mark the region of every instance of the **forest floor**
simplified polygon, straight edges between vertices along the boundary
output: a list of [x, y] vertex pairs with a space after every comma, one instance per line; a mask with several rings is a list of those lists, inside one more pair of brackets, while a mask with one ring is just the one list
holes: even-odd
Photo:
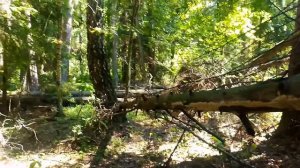
[[[0, 135], [6, 132], [5, 137], [7, 141], [1, 141], [1, 135], [0, 138], [0, 168], [13, 167], [19, 168], [46, 167], [89, 167], [96, 150], [97, 149], [96, 140], [86, 136], [84, 131], [78, 121], [67, 117], [51, 118], [51, 108], [42, 108], [18, 118], [16, 124], [12, 127], [0, 128]], [[155, 119], [149, 115], [141, 112], [136, 114], [132, 112], [127, 115], [128, 122], [123, 124], [121, 129], [114, 133], [105, 155], [106, 157], [98, 167], [119, 167], [125, 168], [148, 167], [160, 167], [166, 162], [177, 143], [183, 131], [174, 126], [160, 119]], [[226, 140], [226, 145], [220, 146], [216, 140], [204, 132], [197, 132], [198, 135], [205, 140], [220, 147], [231, 151], [234, 156], [254, 167], [268, 167], [272, 168], [283, 167], [300, 167], [300, 149], [298, 140], [283, 141], [279, 139], [275, 140], [269, 139], [276, 127], [265, 124], [261, 124], [263, 120], [270, 117], [263, 117], [252, 116], [251, 120], [255, 124], [259, 134], [254, 138], [246, 135], [237, 118], [230, 114], [223, 114], [221, 118], [219, 114], [210, 115], [207, 113], [202, 116], [200, 120], [209, 128], [222, 133]], [[186, 133], [172, 157], [171, 167], [195, 167], [199, 168], [216, 167], [243, 167], [231, 159], [226, 155], [218, 152], [189, 133]], [[273, 124], [279, 121], [273, 121]], [[272, 118], [276, 120], [276, 116]], [[256, 125], [260, 122], [260, 126]]]

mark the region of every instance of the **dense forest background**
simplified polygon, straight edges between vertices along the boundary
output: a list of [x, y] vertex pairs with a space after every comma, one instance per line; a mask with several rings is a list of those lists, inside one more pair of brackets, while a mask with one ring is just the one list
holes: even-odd
[[[85, 1], [73, 0], [0, 0], [0, 54], [1, 106], [0, 147], [9, 158], [19, 152], [28, 152], [39, 153], [41, 149], [35, 149], [31, 143], [35, 142], [39, 148], [57, 149], [58, 144], [70, 145], [71, 151], [82, 152], [80, 156], [88, 158], [66, 166], [115, 167], [194, 166], [200, 167], [195, 163], [182, 162], [197, 158], [193, 156], [182, 156], [180, 160], [171, 160], [180, 143], [191, 147], [192, 141], [201, 141], [211, 150], [219, 151], [221, 155], [211, 159], [212, 164], [202, 159], [203, 166], [227, 167], [284, 166], [299, 165], [297, 158], [290, 160], [291, 155], [297, 152], [298, 133], [300, 118], [299, 64], [300, 44], [299, 46], [300, 10], [299, 3], [295, 0], [221, 0], [171, 0], [167, 1], [153, 0], [89, 0]], [[143, 140], [147, 145], [141, 155], [123, 155], [129, 150], [125, 146], [136, 139], [135, 132], [146, 133]], [[162, 146], [163, 141], [178, 143], [162, 153], [158, 148]], [[38, 159], [31, 159], [30, 166], [43, 167], [47, 164]], [[268, 139], [279, 148], [257, 147]], [[282, 149], [289, 149], [292, 143], [292, 153], [273, 158]], [[248, 159], [253, 156], [259, 156], [265, 152], [270, 153], [269, 158], [265, 156], [257, 160]], [[164, 139], [169, 132], [172, 137]], [[52, 134], [58, 135], [49, 139]], [[184, 135], [190, 138], [184, 140]], [[232, 146], [238, 146], [234, 151]]]

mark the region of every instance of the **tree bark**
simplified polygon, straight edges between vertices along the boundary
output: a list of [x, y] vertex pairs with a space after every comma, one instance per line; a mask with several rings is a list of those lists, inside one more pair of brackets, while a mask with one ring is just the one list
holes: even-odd
[[215, 90], [201, 91], [187, 91], [180, 93], [169, 92], [147, 98], [146, 96], [142, 96], [134, 101], [122, 104], [122, 108], [134, 108], [145, 110], [165, 109], [178, 110], [178, 109], [202, 111], [214, 111], [235, 112], [237, 111], [241, 113], [256, 112], [274, 112], [286, 110], [290, 111], [294, 111], [293, 114], [300, 114], [300, 92], [299, 88], [300, 84], [300, 74], [289, 78], [266, 81], [254, 85], [237, 87], [236, 88]]
[[57, 95], [57, 101], [58, 99], [57, 105], [58, 111], [57, 115], [59, 116], [63, 116], [63, 103], [62, 86], [62, 55], [61, 51], [62, 47], [62, 33], [63, 25], [62, 18], [60, 18], [57, 23], [58, 27], [57, 41], [57, 51], [55, 60], [56, 62], [55, 71]]
[[[283, 112], [282, 117], [277, 130], [278, 135], [285, 135], [289, 136], [300, 137], [299, 129], [300, 119], [300, 113], [298, 112], [290, 112], [295, 110], [293, 110], [292, 108], [292, 110], [288, 110]], [[300, 70], [300, 41], [298, 37], [298, 40], [294, 43], [290, 57], [289, 67], [288, 72], [289, 78], [291, 78], [295, 76], [299, 76]], [[296, 21], [295, 27], [296, 31], [300, 31], [300, 8], [298, 4], [297, 12]], [[300, 0], [297, 3], [300, 4]], [[299, 84], [298, 87], [300, 86]]]
[[[94, 87], [95, 91], [95, 96], [102, 100], [104, 107], [111, 109], [117, 101], [116, 93], [112, 83], [112, 79], [110, 74], [110, 70], [108, 64], [108, 56], [105, 52], [104, 41], [104, 35], [102, 31], [97, 31], [103, 29], [103, 17], [102, 12], [104, 0], [88, 0], [87, 13], [87, 40], [88, 38], [87, 47], [87, 54], [88, 66], [92, 83]], [[90, 167], [98, 167], [100, 160], [104, 157], [104, 153], [113, 133], [113, 131], [118, 125], [119, 122], [125, 121], [126, 117], [124, 113], [123, 115], [116, 115], [112, 116], [112, 120], [108, 120], [106, 124], [106, 128], [102, 135], [103, 136], [99, 144], [97, 149], [96, 154], [91, 163]]]
[[62, 83], [64, 83], [68, 81], [69, 75], [69, 61], [71, 50], [71, 45], [72, 31], [73, 13], [73, 0], [67, 0], [63, 2], [66, 4], [63, 4], [66, 10], [65, 11], [63, 14], [63, 35], [62, 39], [63, 43], [61, 51], [62, 53], [62, 74], [61, 72]]
[[11, 24], [10, 17], [11, 19], [11, 12], [10, 10], [11, 0], [7, 0], [0, 3], [1, 10], [0, 12], [7, 15], [7, 18], [2, 21], [7, 23], [5, 24], [4, 28], [4, 30], [7, 34], [2, 37], [3, 39], [1, 40], [3, 49], [3, 60], [2, 58], [3, 63], [3, 67], [2, 84], [2, 89], [1, 87], [2, 93], [2, 104], [3, 108], [1, 112], [7, 115], [9, 111], [8, 106], [7, 94], [8, 84], [8, 77], [9, 79], [8, 72], [8, 61], [9, 55], [8, 50], [9, 40], [10, 40], [8, 36], [10, 30]]
[[[132, 72], [132, 61], [134, 58], [135, 47], [135, 43], [134, 30], [131, 29], [130, 32], [128, 48], [128, 53], [126, 61], [127, 66], [125, 67], [128, 69], [125, 69], [127, 73], [125, 73], [125, 90], [126, 90], [125, 101], [127, 101], [127, 96], [126, 96], [129, 92], [130, 86], [131, 86]], [[134, 0], [132, 5], [133, 5], [130, 21], [131, 27], [134, 28], [137, 26], [138, 18], [137, 20], [140, 3], [140, 1], [138, 0]]]
[[[25, 73], [26, 76], [24, 81], [27, 86], [25, 87], [28, 92], [37, 92], [40, 90], [38, 73], [37, 62], [37, 57], [32, 49], [32, 44], [33, 42], [31, 33], [28, 33], [27, 36], [27, 47], [26, 45], [27, 50], [28, 62], [27, 73]], [[28, 29], [31, 29], [31, 16], [30, 11], [26, 11], [26, 13], [25, 13], [28, 19]]]
[[87, 54], [88, 66], [91, 78], [95, 91], [96, 97], [104, 101], [105, 106], [109, 108], [116, 103], [117, 99], [116, 94], [114, 88], [112, 84], [112, 80], [108, 64], [108, 57], [104, 49], [104, 34], [101, 32], [97, 32], [96, 29], [103, 29], [103, 18], [101, 10], [103, 1], [101, 0], [88, 0], [87, 15], [87, 36], [88, 40], [87, 49]]
[[[147, 16], [149, 19], [149, 24], [147, 30], [149, 30], [148, 34], [146, 35], [144, 39], [145, 41], [145, 46], [144, 44], [145, 51], [147, 55], [148, 67], [148, 71], [152, 77], [153, 79], [156, 75], [155, 57], [154, 45], [151, 44], [150, 39], [152, 36], [153, 25], [153, 21], [152, 16], [153, 18], [152, 10], [154, 9], [153, 4], [154, 3], [153, 0], [150, 0], [148, 10]], [[152, 80], [151, 82], [153, 82]]]
[[112, 15], [111, 17], [112, 27], [115, 27], [115, 31], [113, 35], [112, 53], [112, 68], [113, 84], [114, 88], [117, 88], [119, 80], [118, 73], [118, 48], [119, 44], [117, 28], [116, 29], [117, 23], [117, 22], [119, 15], [117, 14], [118, 8], [118, 2], [117, 0], [113, 0], [112, 3]]

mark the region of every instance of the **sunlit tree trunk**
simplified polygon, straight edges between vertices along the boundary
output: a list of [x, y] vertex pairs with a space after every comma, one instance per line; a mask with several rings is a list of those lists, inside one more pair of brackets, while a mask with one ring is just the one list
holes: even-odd
[[144, 83], [146, 80], [146, 76], [145, 61], [145, 56], [142, 39], [144, 37], [140, 34], [138, 37], [138, 41], [139, 57], [139, 62], [141, 77], [141, 81]]
[[[153, 0], [150, 0], [149, 3], [148, 9], [147, 16], [149, 20], [147, 31], [148, 30], [150, 31], [145, 35], [144, 40], [144, 46], [145, 52], [147, 57], [148, 71], [151, 77], [152, 78], [156, 76], [155, 56], [155, 46], [151, 44], [150, 38], [152, 37], [153, 21], [152, 16], [153, 18], [152, 10], [154, 6], [153, 3], [154, 3]], [[152, 82], [151, 80], [150, 82]]]
[[112, 34], [111, 35], [107, 35], [105, 41], [106, 39], [106, 52], [109, 58], [111, 58], [112, 78], [113, 87], [116, 88], [117, 88], [119, 78], [118, 75], [118, 47], [119, 43], [118, 31], [118, 27], [117, 23], [119, 16], [118, 10], [119, 2], [118, 0], [113, 0], [108, 2], [107, 3], [108, 8], [107, 17], [107, 23], [109, 28], [110, 26], [112, 30]]
[[114, 32], [113, 39], [112, 56], [112, 68], [113, 84], [114, 88], [116, 88], [118, 84], [119, 79], [118, 74], [118, 49], [119, 43], [118, 38], [118, 34], [116, 26], [117, 26], [118, 14], [117, 15], [118, 7], [118, 0], [113, 0], [112, 3], [112, 15], [111, 17], [112, 27], [114, 27], [116, 31]]
[[72, 29], [73, 15], [73, 0], [65, 0], [63, 5], [65, 10], [63, 12], [62, 10], [63, 18], [63, 29], [62, 40], [63, 44], [61, 48], [62, 62], [62, 74], [61, 72], [62, 83], [64, 83], [68, 81], [69, 71], [69, 63], [71, 48]]
[[[127, 57], [126, 62], [127, 65], [125, 71], [128, 72], [124, 74], [127, 75], [123, 78], [125, 78], [125, 101], [127, 100], [127, 96], [129, 91], [130, 86], [131, 86], [132, 68], [132, 61], [134, 53], [135, 52], [136, 52], [134, 48], [135, 44], [135, 38], [137, 37], [134, 37], [134, 30], [130, 30], [129, 40], [128, 49], [128, 53]], [[137, 26], [138, 19], [138, 14], [140, 3], [140, 1], [138, 0], [134, 0], [132, 5], [133, 5], [130, 21], [131, 27], [133, 28]]]
[[[121, 43], [120, 56], [122, 56], [122, 76], [121, 80], [122, 84], [125, 84], [127, 76], [127, 69], [128, 69], [127, 67], [128, 65], [126, 61], [127, 56], [128, 44], [128, 37], [125, 35], [123, 35], [121, 39]], [[128, 26], [128, 15], [127, 11], [123, 11], [123, 12], [120, 17], [120, 24], [124, 26]]]
[[[38, 74], [37, 61], [37, 57], [32, 49], [32, 43], [33, 43], [31, 34], [29, 33], [28, 33], [26, 41], [27, 41], [27, 47], [26, 45], [27, 50], [28, 64], [26, 70], [27, 68], [27, 72], [25, 72], [24, 77], [20, 77], [25, 81], [23, 81], [25, 86], [26, 91], [33, 93], [33, 92], [37, 92], [40, 90]], [[26, 14], [28, 23], [28, 29], [31, 29], [31, 15], [29, 10], [24, 14]], [[22, 76], [22, 72], [21, 70], [21, 74]]]
[[[299, 124], [300, 126], [300, 115], [299, 111], [294, 111], [296, 112], [283, 112], [281, 120], [277, 131], [278, 131], [279, 134], [289, 135], [291, 136], [295, 136], [299, 137], [300, 135], [299, 129], [300, 129]], [[298, 40], [294, 45], [291, 53], [290, 58], [288, 73], [289, 77], [300, 73], [300, 40]], [[298, 31], [300, 30], [300, 9], [299, 5], [298, 5], [295, 28], [297, 32]], [[300, 0], [297, 3], [300, 4]]]

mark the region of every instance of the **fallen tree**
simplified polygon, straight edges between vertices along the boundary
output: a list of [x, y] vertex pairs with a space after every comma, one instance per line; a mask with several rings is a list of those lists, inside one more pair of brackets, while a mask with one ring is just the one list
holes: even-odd
[[296, 75], [289, 78], [281, 78], [267, 81], [248, 86], [243, 86], [229, 89], [209, 90], [202, 90], [198, 91], [188, 90], [181, 92], [171, 91], [167, 91], [163, 93], [150, 96], [148, 95], [140, 95], [133, 101], [120, 104], [120, 109], [130, 109], [153, 110], [159, 109], [180, 110], [210, 111], [220, 111], [229, 112], [233, 111], [246, 112], [252, 112], [256, 113], [261, 112], [294, 111], [300, 111], [300, 75]]

